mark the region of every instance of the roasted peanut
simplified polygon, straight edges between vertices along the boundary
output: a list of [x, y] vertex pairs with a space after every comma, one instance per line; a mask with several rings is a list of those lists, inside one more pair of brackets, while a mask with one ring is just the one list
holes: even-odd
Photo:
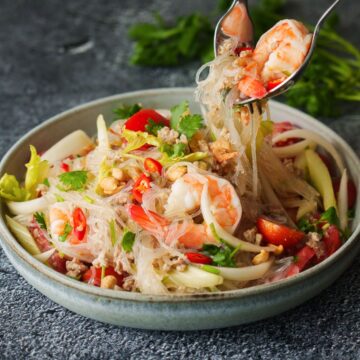
[[111, 289], [115, 289], [114, 288], [117, 283], [117, 280], [115, 276], [111, 275], [108, 275], [101, 279], [101, 288]]
[[170, 181], [174, 181], [178, 179], [187, 173], [187, 167], [185, 166], [178, 166], [170, 169], [166, 172], [166, 176]]
[[261, 250], [259, 254], [258, 254], [252, 259], [252, 263], [255, 265], [257, 265], [266, 262], [269, 258], [269, 252], [265, 251], [266, 250]]

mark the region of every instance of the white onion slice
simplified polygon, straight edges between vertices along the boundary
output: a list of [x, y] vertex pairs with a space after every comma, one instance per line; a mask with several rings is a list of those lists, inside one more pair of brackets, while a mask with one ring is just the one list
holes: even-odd
[[32, 200], [20, 202], [10, 201], [7, 202], [7, 205], [11, 213], [15, 215], [23, 215], [30, 214], [34, 213], [38, 211], [41, 211], [47, 208], [49, 204], [49, 199], [45, 196], [38, 198]]
[[77, 154], [81, 154], [84, 148], [93, 145], [93, 143], [86, 133], [80, 129], [69, 134], [59, 141], [44, 153], [41, 157], [42, 160], [46, 160], [52, 163], [56, 163], [54, 162], [62, 160], [72, 155]]
[[307, 148], [316, 145], [313, 141], [307, 139], [300, 142], [286, 146], [282, 147], [272, 147], [273, 151], [278, 157], [283, 158], [292, 157], [296, 156]]
[[187, 269], [183, 272], [177, 271], [172, 272], [169, 276], [169, 279], [173, 282], [178, 285], [196, 289], [205, 288], [210, 288], [214, 287], [223, 283], [223, 277], [216, 274], [205, 271], [198, 268], [194, 266], [189, 265]]
[[269, 261], [262, 263], [258, 265], [249, 266], [238, 268], [216, 267], [215, 268], [219, 270], [224, 279], [235, 281], [246, 281], [255, 280], [261, 278], [270, 268], [274, 259], [270, 259]]
[[324, 138], [317, 134], [308, 130], [302, 129], [294, 129], [296, 130], [291, 130], [275, 135], [272, 139], [272, 143], [274, 144], [281, 140], [285, 140], [289, 138], [302, 138], [313, 141], [324, 148], [331, 155], [335, 161], [341, 173], [344, 171], [344, 164], [341, 157], [338, 152], [333, 145], [324, 139]]
[[172, 118], [171, 117], [171, 113], [170, 110], [166, 109], [155, 109], [155, 111], [164, 117], [168, 119]]
[[341, 179], [339, 189], [337, 203], [338, 201], [338, 210], [339, 214], [340, 228], [341, 230], [345, 230], [347, 226], [348, 221], [348, 217], [347, 213], [348, 209], [348, 188], [347, 186], [348, 182], [348, 178], [347, 171], [348, 170], [344, 169]]
[[110, 149], [110, 145], [107, 130], [107, 128], [103, 115], [100, 114], [97, 119], [97, 123], [98, 141], [98, 145], [100, 149]]
[[46, 263], [49, 258], [53, 255], [56, 250], [57, 249], [53, 248], [49, 250], [40, 254], [34, 256], [35, 258], [43, 263]]

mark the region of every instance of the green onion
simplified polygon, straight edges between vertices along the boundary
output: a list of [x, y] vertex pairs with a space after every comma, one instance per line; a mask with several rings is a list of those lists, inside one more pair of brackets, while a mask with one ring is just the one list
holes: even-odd
[[201, 269], [210, 273], [212, 273], [218, 275], [220, 274], [220, 270], [212, 266], [208, 265], [207, 266], [206, 264], [201, 266]]

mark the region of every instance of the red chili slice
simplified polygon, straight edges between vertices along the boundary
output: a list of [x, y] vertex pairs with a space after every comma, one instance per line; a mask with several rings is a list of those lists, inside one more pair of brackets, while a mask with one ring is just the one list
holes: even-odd
[[87, 226], [87, 222], [86, 217], [82, 210], [80, 208], [76, 208], [73, 212], [73, 226], [74, 224], [73, 231], [74, 234], [80, 242], [83, 240], [86, 232]]
[[161, 163], [154, 159], [150, 158], [146, 158], [144, 162], [144, 166], [145, 170], [151, 173], [156, 173], [160, 175], [161, 175], [162, 171], [162, 167]]
[[[102, 269], [101, 267], [97, 267], [91, 266], [90, 269], [85, 272], [82, 276], [82, 281], [95, 286], [100, 286], [101, 284], [101, 279]], [[110, 266], [105, 269], [105, 276], [109, 276], [110, 275], [114, 276], [117, 280], [117, 285], [120, 286], [122, 285], [124, 276], [116, 272], [113, 267]]]
[[140, 203], [142, 202], [142, 197], [143, 193], [149, 189], [150, 189], [151, 178], [144, 174], [141, 174], [134, 184], [133, 190], [132, 192], [134, 199]]
[[189, 252], [185, 254], [189, 261], [193, 263], [204, 264], [210, 264], [212, 263], [212, 259], [209, 257], [203, 254], [191, 252]]
[[64, 162], [62, 162], [60, 166], [60, 167], [64, 172], [68, 172], [70, 171], [70, 167], [69, 164], [68, 164]]
[[276, 87], [284, 81], [284, 79], [276, 79], [278, 80], [269, 81], [267, 85], [267, 91], [270, 91]]

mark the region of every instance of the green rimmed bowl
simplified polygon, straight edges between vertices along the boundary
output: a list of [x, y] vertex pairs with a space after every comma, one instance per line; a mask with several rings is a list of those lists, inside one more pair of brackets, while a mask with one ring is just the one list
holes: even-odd
[[[1, 202], [0, 227], [0, 239], [2, 247], [13, 265], [26, 280], [42, 293], [57, 303], [79, 314], [104, 322], [125, 326], [148, 329], [169, 330], [192, 330], [216, 328], [238, 325], [273, 316], [298, 305], [316, 295], [336, 280], [350, 264], [359, 250], [360, 243], [356, 238], [360, 231], [360, 202], [358, 197], [352, 237], [332, 256], [320, 264], [291, 278], [275, 283], [227, 292], [193, 295], [165, 295], [158, 296], [124, 292], [96, 288], [69, 278], [51, 269], [35, 259], [22, 248], [6, 226], [5, 219], [6, 206]], [[33, 143], [39, 151], [44, 151], [67, 134], [77, 129], [82, 129], [89, 134], [96, 133], [96, 117], [101, 112], [106, 119], [112, 119], [112, 109], [123, 103], [142, 102], [146, 107], [159, 108], [168, 108], [184, 100], [189, 100], [192, 110], [199, 112], [198, 106], [193, 99], [194, 88], [168, 88], [133, 92], [112, 96], [85, 104], [60, 114], [48, 120], [25, 135], [9, 150], [0, 163], [0, 177], [5, 171], [21, 178], [24, 174], [24, 164], [28, 156], [28, 146]], [[356, 184], [360, 184], [360, 162], [353, 150], [334, 132], [315, 119], [297, 110], [276, 102], [270, 102], [272, 118], [278, 121], [290, 121], [319, 133], [333, 143], [345, 159], [350, 173]]]

